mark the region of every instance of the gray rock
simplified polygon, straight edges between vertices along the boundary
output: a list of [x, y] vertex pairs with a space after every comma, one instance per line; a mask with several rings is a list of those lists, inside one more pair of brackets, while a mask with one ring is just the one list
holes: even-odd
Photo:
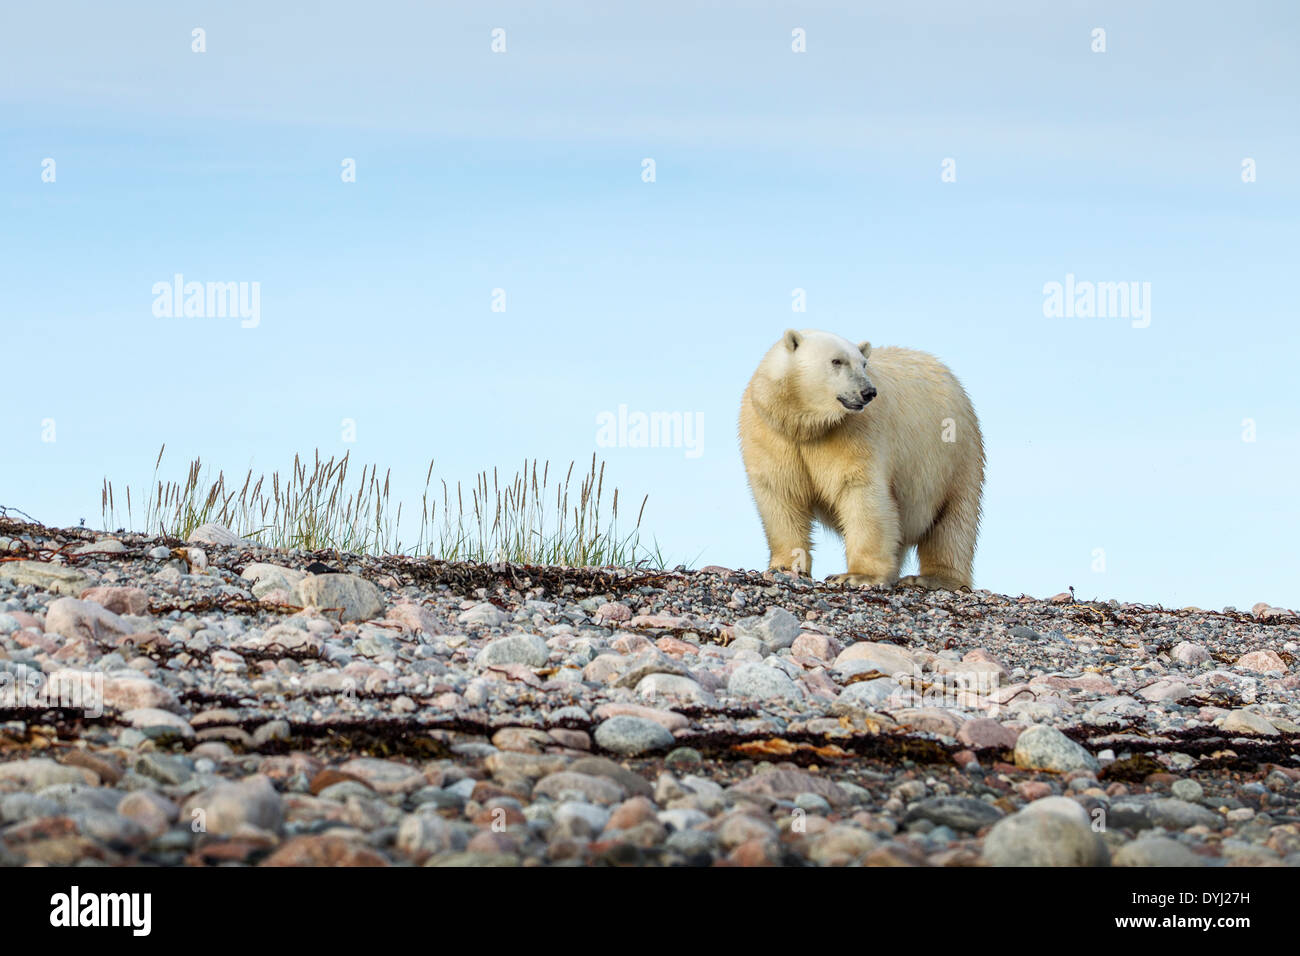
[[680, 701], [703, 706], [716, 706], [716, 699], [691, 677], [664, 673], [653, 673], [642, 678], [636, 685], [636, 692], [639, 697], [652, 701], [664, 700], [669, 701]]
[[246, 547], [256, 543], [237, 535], [226, 526], [216, 523], [205, 523], [194, 529], [187, 538], [187, 543], [214, 545], [229, 547]]
[[299, 570], [266, 563], [256, 563], [245, 566], [240, 578], [251, 582], [251, 590], [254, 596], [261, 598], [273, 590], [281, 589], [293, 594], [298, 586], [306, 577], [306, 572]]
[[307, 576], [297, 584], [296, 593], [303, 606], [324, 609], [341, 609], [341, 620], [345, 622], [370, 620], [383, 614], [384, 603], [377, 587], [362, 577], [351, 574], [321, 574]]
[[733, 626], [734, 638], [754, 638], [769, 653], [791, 646], [800, 633], [800, 623], [797, 617], [780, 607], [770, 607], [762, 617], [749, 617], [738, 620]]
[[999, 821], [984, 839], [983, 860], [991, 866], [1039, 867], [1108, 866], [1110, 852], [1101, 837], [1089, 827], [1058, 813], [1044, 812], [1028, 814], [1021, 812]]
[[112, 538], [104, 538], [96, 541], [86, 542], [73, 549], [71, 553], [78, 555], [83, 555], [97, 552], [117, 554], [123, 553], [128, 549], [120, 540]]
[[1168, 830], [1180, 830], [1195, 826], [1205, 826], [1216, 830], [1222, 828], [1224, 821], [1220, 815], [1202, 806], [1172, 797], [1153, 799], [1147, 806], [1147, 816], [1153, 825], [1163, 827]]
[[1090, 825], [1091, 820], [1086, 809], [1078, 802], [1068, 797], [1060, 796], [1047, 796], [1033, 801], [1021, 810], [1021, 814], [1054, 814], [1063, 818], [1086, 826]]
[[871, 709], [876, 708], [897, 691], [901, 690], [901, 685], [892, 678], [883, 677], [872, 680], [860, 681], [851, 684], [842, 690], [837, 700], [856, 707]]
[[1022, 768], [1046, 770], [1063, 773], [1083, 769], [1098, 771], [1101, 765], [1092, 754], [1053, 727], [1045, 725], [1038, 725], [1027, 728], [1018, 737], [1014, 750], [1015, 765]]
[[541, 667], [547, 663], [550, 653], [545, 641], [539, 635], [519, 633], [498, 638], [492, 641], [480, 651], [476, 657], [476, 663], [481, 667], [496, 664], [522, 664], [533, 667]]
[[582, 802], [610, 805], [621, 802], [626, 796], [626, 789], [609, 778], [569, 771], [562, 771], [547, 776], [538, 781], [533, 791], [534, 798], [542, 796], [557, 800], [568, 800], [576, 798]]
[[0, 764], [0, 781], [11, 781], [19, 787], [30, 790], [40, 790], [55, 784], [66, 783], [86, 783], [86, 778], [81, 770], [75, 767], [61, 765], [49, 758], [38, 757], [22, 759]]
[[633, 756], [670, 747], [675, 743], [675, 737], [659, 723], [646, 718], [624, 715], [608, 718], [597, 727], [594, 734], [595, 742], [604, 749], [628, 756]]
[[434, 813], [423, 812], [406, 815], [398, 828], [396, 844], [399, 849], [421, 861], [432, 855], [463, 849], [466, 842], [448, 822]]
[[485, 602], [479, 604], [460, 614], [458, 620], [460, 624], [480, 625], [490, 627], [502, 626], [509, 621], [509, 616], [491, 603]]
[[657, 814], [657, 819], [672, 831], [688, 830], [708, 822], [709, 816], [700, 810], [686, 807], [663, 810]]
[[1004, 815], [999, 809], [981, 800], [967, 797], [945, 796], [922, 800], [909, 809], [904, 819], [905, 824], [920, 819], [961, 831], [975, 832], [1000, 820]]
[[1252, 710], [1239, 709], [1231, 712], [1222, 720], [1222, 728], [1225, 732], [1251, 735], [1278, 736], [1278, 731], [1275, 725], [1262, 715]]
[[16, 585], [31, 585], [56, 594], [75, 596], [80, 594], [89, 584], [89, 579], [80, 571], [46, 562], [25, 560], [0, 562], [0, 580], [7, 580]]
[[1181, 779], [1174, 782], [1171, 788], [1173, 796], [1182, 800], [1195, 803], [1201, 800], [1204, 794], [1202, 786], [1193, 779]]
[[134, 768], [137, 773], [156, 781], [170, 785], [180, 785], [191, 779], [194, 773], [192, 762], [187, 758], [156, 752], [146, 752], [137, 757]]
[[1114, 855], [1111, 865], [1129, 867], [1199, 867], [1205, 865], [1205, 860], [1174, 839], [1164, 837], [1152, 836], [1134, 840], [1123, 845]]
[[665, 849], [691, 860], [702, 860], [711, 859], [717, 846], [717, 838], [714, 833], [693, 829], [681, 829], [670, 833], [665, 843]]
[[157, 708], [136, 708], [122, 713], [122, 719], [127, 722], [150, 738], [165, 738], [171, 736], [189, 739], [195, 737], [195, 731], [185, 719], [170, 712]]
[[560, 837], [592, 840], [603, 831], [610, 816], [610, 811], [601, 807], [581, 801], [565, 801], [556, 807], [553, 814], [553, 824], [556, 829], [552, 834], [552, 839]]
[[832, 808], [829, 802], [823, 797], [814, 793], [806, 792], [796, 795], [794, 802], [796, 807], [808, 813], [812, 813], [821, 815], [830, 813]]
[[606, 757], [592, 756], [578, 759], [567, 767], [572, 772], [607, 778], [615, 782], [631, 794], [650, 797], [654, 794], [654, 786], [643, 777]]
[[1195, 666], [1210, 659], [1210, 654], [1204, 646], [1193, 642], [1183, 641], [1173, 648], [1171, 655], [1172, 659], [1185, 665]]
[[728, 692], [737, 696], [762, 700], [802, 700], [804, 696], [803, 691], [784, 673], [774, 668], [758, 663], [747, 663], [739, 666], [732, 672], [727, 685]]
[[247, 825], [270, 832], [278, 831], [283, 823], [283, 808], [280, 796], [266, 776], [254, 775], [236, 783], [222, 782], [190, 798], [184, 805], [182, 820], [193, 820], [198, 826], [198, 831], [220, 836], [231, 836]]

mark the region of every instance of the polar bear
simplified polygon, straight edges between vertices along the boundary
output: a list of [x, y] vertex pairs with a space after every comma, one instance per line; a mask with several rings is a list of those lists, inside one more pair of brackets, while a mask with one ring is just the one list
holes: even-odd
[[[769, 544], [771, 568], [809, 574], [813, 518], [839, 534], [845, 542], [848, 573], [829, 576], [828, 582], [856, 585], [906, 585], [957, 590], [971, 585], [985, 461], [981, 434], [971, 401], [954, 375], [932, 355], [903, 348], [878, 348], [819, 330], [788, 331], [765, 355], [743, 394], [740, 416], [740, 442], [748, 479]], [[916, 546], [921, 572], [898, 581], [904, 555]]]

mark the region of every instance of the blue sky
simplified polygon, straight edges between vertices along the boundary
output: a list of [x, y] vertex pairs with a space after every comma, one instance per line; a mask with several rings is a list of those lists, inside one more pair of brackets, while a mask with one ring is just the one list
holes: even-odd
[[[6, 293], [0, 340], [9, 385], [0, 401], [0, 501], [53, 524], [99, 523], [99, 482], [145, 482], [165, 440], [164, 476], [179, 478], [193, 455], [229, 472], [279, 468], [315, 448], [392, 468], [398, 494], [417, 500], [429, 458], [449, 481], [532, 457], [584, 461], [596, 448], [596, 416], [619, 408], [701, 414], [704, 450], [599, 448], [624, 495], [650, 495], [645, 525], [671, 558], [757, 568], [767, 555], [734, 437], [739, 396], [763, 351], [790, 325], [935, 352], [963, 379], [982, 421], [990, 461], [975, 582], [1001, 592], [1047, 595], [1073, 585], [1081, 596], [1200, 606], [1300, 605], [1295, 279], [1300, 242], [1300, 9], [1289, 3], [920, 3], [883, 11], [854, 4], [286, 4], [13, 5], [0, 15], [0, 278]], [[152, 287], [179, 272], [188, 280], [260, 283], [260, 320], [154, 316]], [[1045, 317], [1043, 286], [1070, 274], [1083, 281], [1150, 283], [1151, 319]], [[824, 541], [813, 559], [818, 577], [845, 569], [839, 542]], [[806, 30], [807, 53], [791, 52], [792, 29]], [[806, 289], [807, 313], [791, 312], [794, 288]], [[491, 52], [492, 29], [506, 30], [506, 53]], [[206, 30], [206, 53], [191, 52], [193, 28]], [[343, 159], [356, 159], [356, 183], [340, 180]], [[342, 441], [342, 419], [356, 420], [356, 442]], [[55, 159], [56, 181], [41, 182], [43, 159]], [[1257, 181], [1241, 181], [1244, 158], [1256, 161]], [[642, 182], [643, 159], [655, 159], [656, 182]], [[1091, 52], [1096, 27], [1106, 30], [1106, 52]], [[506, 291], [506, 312], [490, 309], [496, 288]], [[940, 180], [946, 158], [955, 160], [956, 182]]]

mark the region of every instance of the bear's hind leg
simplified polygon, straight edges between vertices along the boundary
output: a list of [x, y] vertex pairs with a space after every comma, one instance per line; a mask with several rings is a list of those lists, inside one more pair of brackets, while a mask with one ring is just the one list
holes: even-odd
[[906, 577], [899, 581], [900, 586], [916, 586], [928, 589], [958, 590], [972, 587], [972, 569], [979, 519], [979, 491], [977, 487], [973, 496], [968, 493], [949, 501], [939, 519], [918, 544], [919, 574]]

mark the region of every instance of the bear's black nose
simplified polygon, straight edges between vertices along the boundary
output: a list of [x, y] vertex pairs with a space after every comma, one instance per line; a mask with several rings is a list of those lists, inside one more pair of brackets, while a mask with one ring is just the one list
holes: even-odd
[[861, 396], [864, 403], [868, 403], [874, 399], [877, 395], [877, 389], [874, 387], [870, 387], [862, 391]]

